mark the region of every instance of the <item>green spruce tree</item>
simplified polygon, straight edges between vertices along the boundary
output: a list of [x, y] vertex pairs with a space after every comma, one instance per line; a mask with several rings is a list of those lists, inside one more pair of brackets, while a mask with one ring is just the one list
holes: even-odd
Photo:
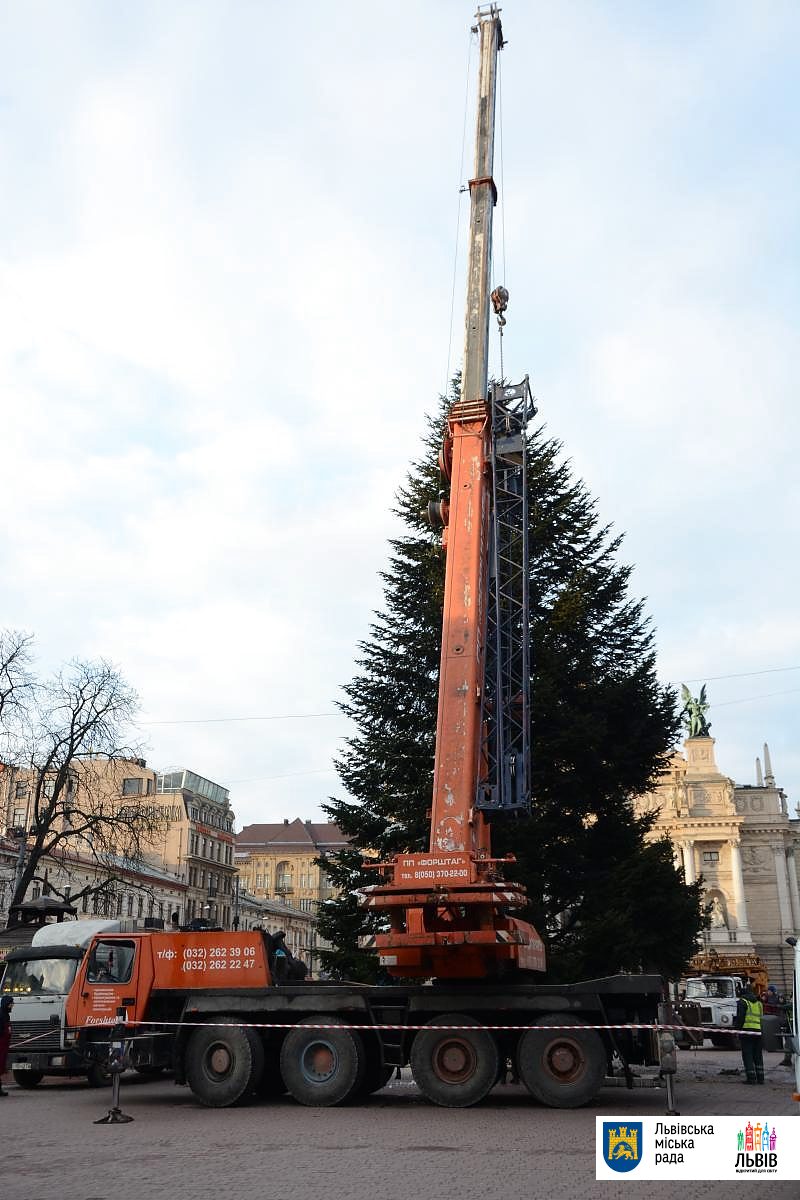
[[[526, 914], [547, 942], [550, 978], [573, 979], [624, 970], [652, 970], [675, 978], [692, 953], [703, 918], [700, 883], [687, 887], [674, 867], [669, 842], [646, 843], [651, 818], [636, 818], [632, 799], [652, 787], [676, 739], [679, 726], [674, 694], [656, 681], [653, 633], [642, 602], [629, 597], [630, 568], [617, 562], [621, 539], [600, 523], [594, 501], [564, 461], [562, 447], [539, 428], [530, 437], [533, 810], [529, 818], [494, 822], [493, 847], [499, 853], [514, 852], [518, 862], [505, 873], [526, 885], [530, 900]], [[350, 799], [332, 799], [324, 809], [352, 841], [352, 850], [325, 866], [343, 896], [322, 906], [319, 931], [336, 946], [324, 962], [335, 975], [374, 979], [377, 959], [359, 947], [359, 939], [376, 930], [375, 918], [359, 909], [357, 891], [377, 879], [362, 860], [428, 847], [445, 556], [423, 513], [443, 486], [436, 462], [449, 405], [442, 401], [438, 415], [429, 421], [423, 457], [412, 466], [396, 508], [409, 533], [392, 541], [389, 566], [383, 574], [385, 603], [360, 648], [357, 674], [346, 687], [342, 708], [356, 727], [336, 765]]]

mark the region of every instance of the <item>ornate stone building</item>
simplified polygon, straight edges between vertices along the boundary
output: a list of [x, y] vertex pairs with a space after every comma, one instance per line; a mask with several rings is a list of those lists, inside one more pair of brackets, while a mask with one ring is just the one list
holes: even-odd
[[651, 838], [667, 836], [673, 844], [676, 866], [682, 867], [689, 884], [702, 875], [706, 902], [712, 905], [710, 929], [704, 931], [704, 944], [718, 950], [755, 951], [766, 960], [772, 980], [781, 988], [790, 987], [792, 954], [784, 939], [800, 932], [800, 900], [795, 854], [800, 847], [800, 820], [790, 818], [785, 792], [775, 783], [767, 745], [764, 749], [764, 771], [756, 759], [756, 784], [739, 785], [719, 771], [714, 754], [715, 740], [707, 735], [686, 738], [683, 753], [677, 751], [655, 790], [637, 802], [638, 811], [655, 811], [657, 815]]
[[272, 933], [278, 926], [286, 930], [289, 948], [306, 961], [316, 974], [319, 964], [319, 951], [330, 947], [316, 931], [316, 914], [320, 903], [336, 895], [323, 866], [316, 862], [346, 847], [347, 841], [335, 823], [317, 823], [296, 818], [278, 823], [247, 825], [236, 837], [236, 857], [241, 889], [257, 899], [266, 909], [264, 922]]
[[243, 886], [260, 899], [280, 899], [303, 911], [315, 912], [319, 903], [335, 895], [324, 869], [315, 861], [343, 849], [347, 844], [346, 838], [334, 823], [317, 823], [296, 819], [279, 823], [247, 825], [236, 836], [237, 862]]

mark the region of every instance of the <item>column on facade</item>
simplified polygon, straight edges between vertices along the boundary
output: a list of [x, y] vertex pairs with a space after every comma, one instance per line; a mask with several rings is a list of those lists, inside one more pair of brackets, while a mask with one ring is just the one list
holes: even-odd
[[773, 847], [781, 926], [781, 930], [791, 930], [793, 925], [789, 894], [789, 887], [786, 858], [783, 844]]
[[796, 933], [800, 932], [800, 891], [798, 888], [798, 881], [796, 865], [796, 857], [793, 849], [789, 848], [787, 855], [787, 863], [789, 883], [789, 890], [791, 905], [793, 916], [793, 932]]
[[731, 839], [729, 843], [731, 858], [732, 880], [738, 929], [745, 929], [749, 927], [745, 900], [740, 848], [740, 842], [736, 839]]
[[683, 861], [686, 883], [690, 885], [696, 882], [696, 874], [694, 854], [694, 842], [691, 840], [686, 840], [680, 843], [683, 854]]

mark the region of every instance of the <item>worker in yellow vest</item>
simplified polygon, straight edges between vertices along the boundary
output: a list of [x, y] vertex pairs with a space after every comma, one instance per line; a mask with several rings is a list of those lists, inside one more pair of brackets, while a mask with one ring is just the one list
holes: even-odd
[[746, 1076], [744, 1083], [752, 1085], [765, 1083], [762, 1044], [762, 1026], [763, 1004], [749, 983], [738, 1002], [736, 1018], [734, 1024], [742, 1033], [740, 1040], [742, 1057]]

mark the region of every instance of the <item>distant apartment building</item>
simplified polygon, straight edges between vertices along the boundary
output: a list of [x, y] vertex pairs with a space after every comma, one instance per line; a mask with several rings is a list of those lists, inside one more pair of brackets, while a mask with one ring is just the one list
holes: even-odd
[[247, 825], [236, 836], [237, 858], [242, 885], [257, 898], [281, 900], [304, 912], [315, 913], [318, 903], [336, 895], [325, 870], [318, 862], [346, 847], [348, 841], [335, 823], [315, 823], [297, 818], [279, 823]]
[[187, 885], [187, 898], [184, 919], [187, 923], [196, 918], [206, 918], [226, 928], [232, 927], [236, 867], [234, 861], [234, 818], [227, 789], [189, 770], [178, 770], [157, 775], [155, 800], [166, 827], [163, 839], [157, 851], [162, 867], [183, 877]]
[[[235, 874], [233, 824], [228, 789], [186, 769], [157, 773], [141, 759], [111, 760], [99, 758], [80, 761], [71, 772], [60, 819], [61, 828], [69, 830], [72, 798], [75, 812], [88, 805], [109, 805], [114, 812], [140, 816], [154, 827], [136, 861], [129, 858], [130, 848], [122, 844], [114, 848], [120, 861], [114, 861], [114, 853], [101, 855], [111, 873], [124, 868], [137, 876], [137, 886], [155, 896], [163, 884], [175, 882], [161, 899], [153, 900], [159, 916], [163, 908], [168, 921], [176, 911], [181, 924], [200, 917], [230, 929], [232, 923]], [[28, 838], [34, 818], [34, 790], [38, 784], [46, 794], [53, 785], [46, 777], [40, 781], [34, 771], [5, 771], [1, 779], [5, 834]], [[104, 866], [93, 853], [91, 834], [69, 836], [59, 861], [58, 883], [55, 875], [47, 875], [50, 883], [62, 890], [65, 885], [76, 895], [85, 884], [88, 868], [98, 875]], [[146, 898], [141, 912], [138, 896], [134, 897], [133, 912], [126, 912], [130, 901], [127, 895], [122, 898], [123, 915], [154, 915]]]
[[315, 823], [297, 818], [279, 823], [247, 825], [236, 837], [236, 861], [239, 872], [240, 897], [247, 896], [252, 908], [254, 900], [261, 910], [259, 920], [273, 933], [280, 928], [286, 932], [286, 941], [291, 951], [306, 962], [314, 974], [319, 970], [319, 951], [328, 948], [328, 943], [319, 937], [316, 927], [316, 914], [319, 903], [336, 895], [324, 867], [316, 862], [336, 853], [349, 843], [335, 823]]

